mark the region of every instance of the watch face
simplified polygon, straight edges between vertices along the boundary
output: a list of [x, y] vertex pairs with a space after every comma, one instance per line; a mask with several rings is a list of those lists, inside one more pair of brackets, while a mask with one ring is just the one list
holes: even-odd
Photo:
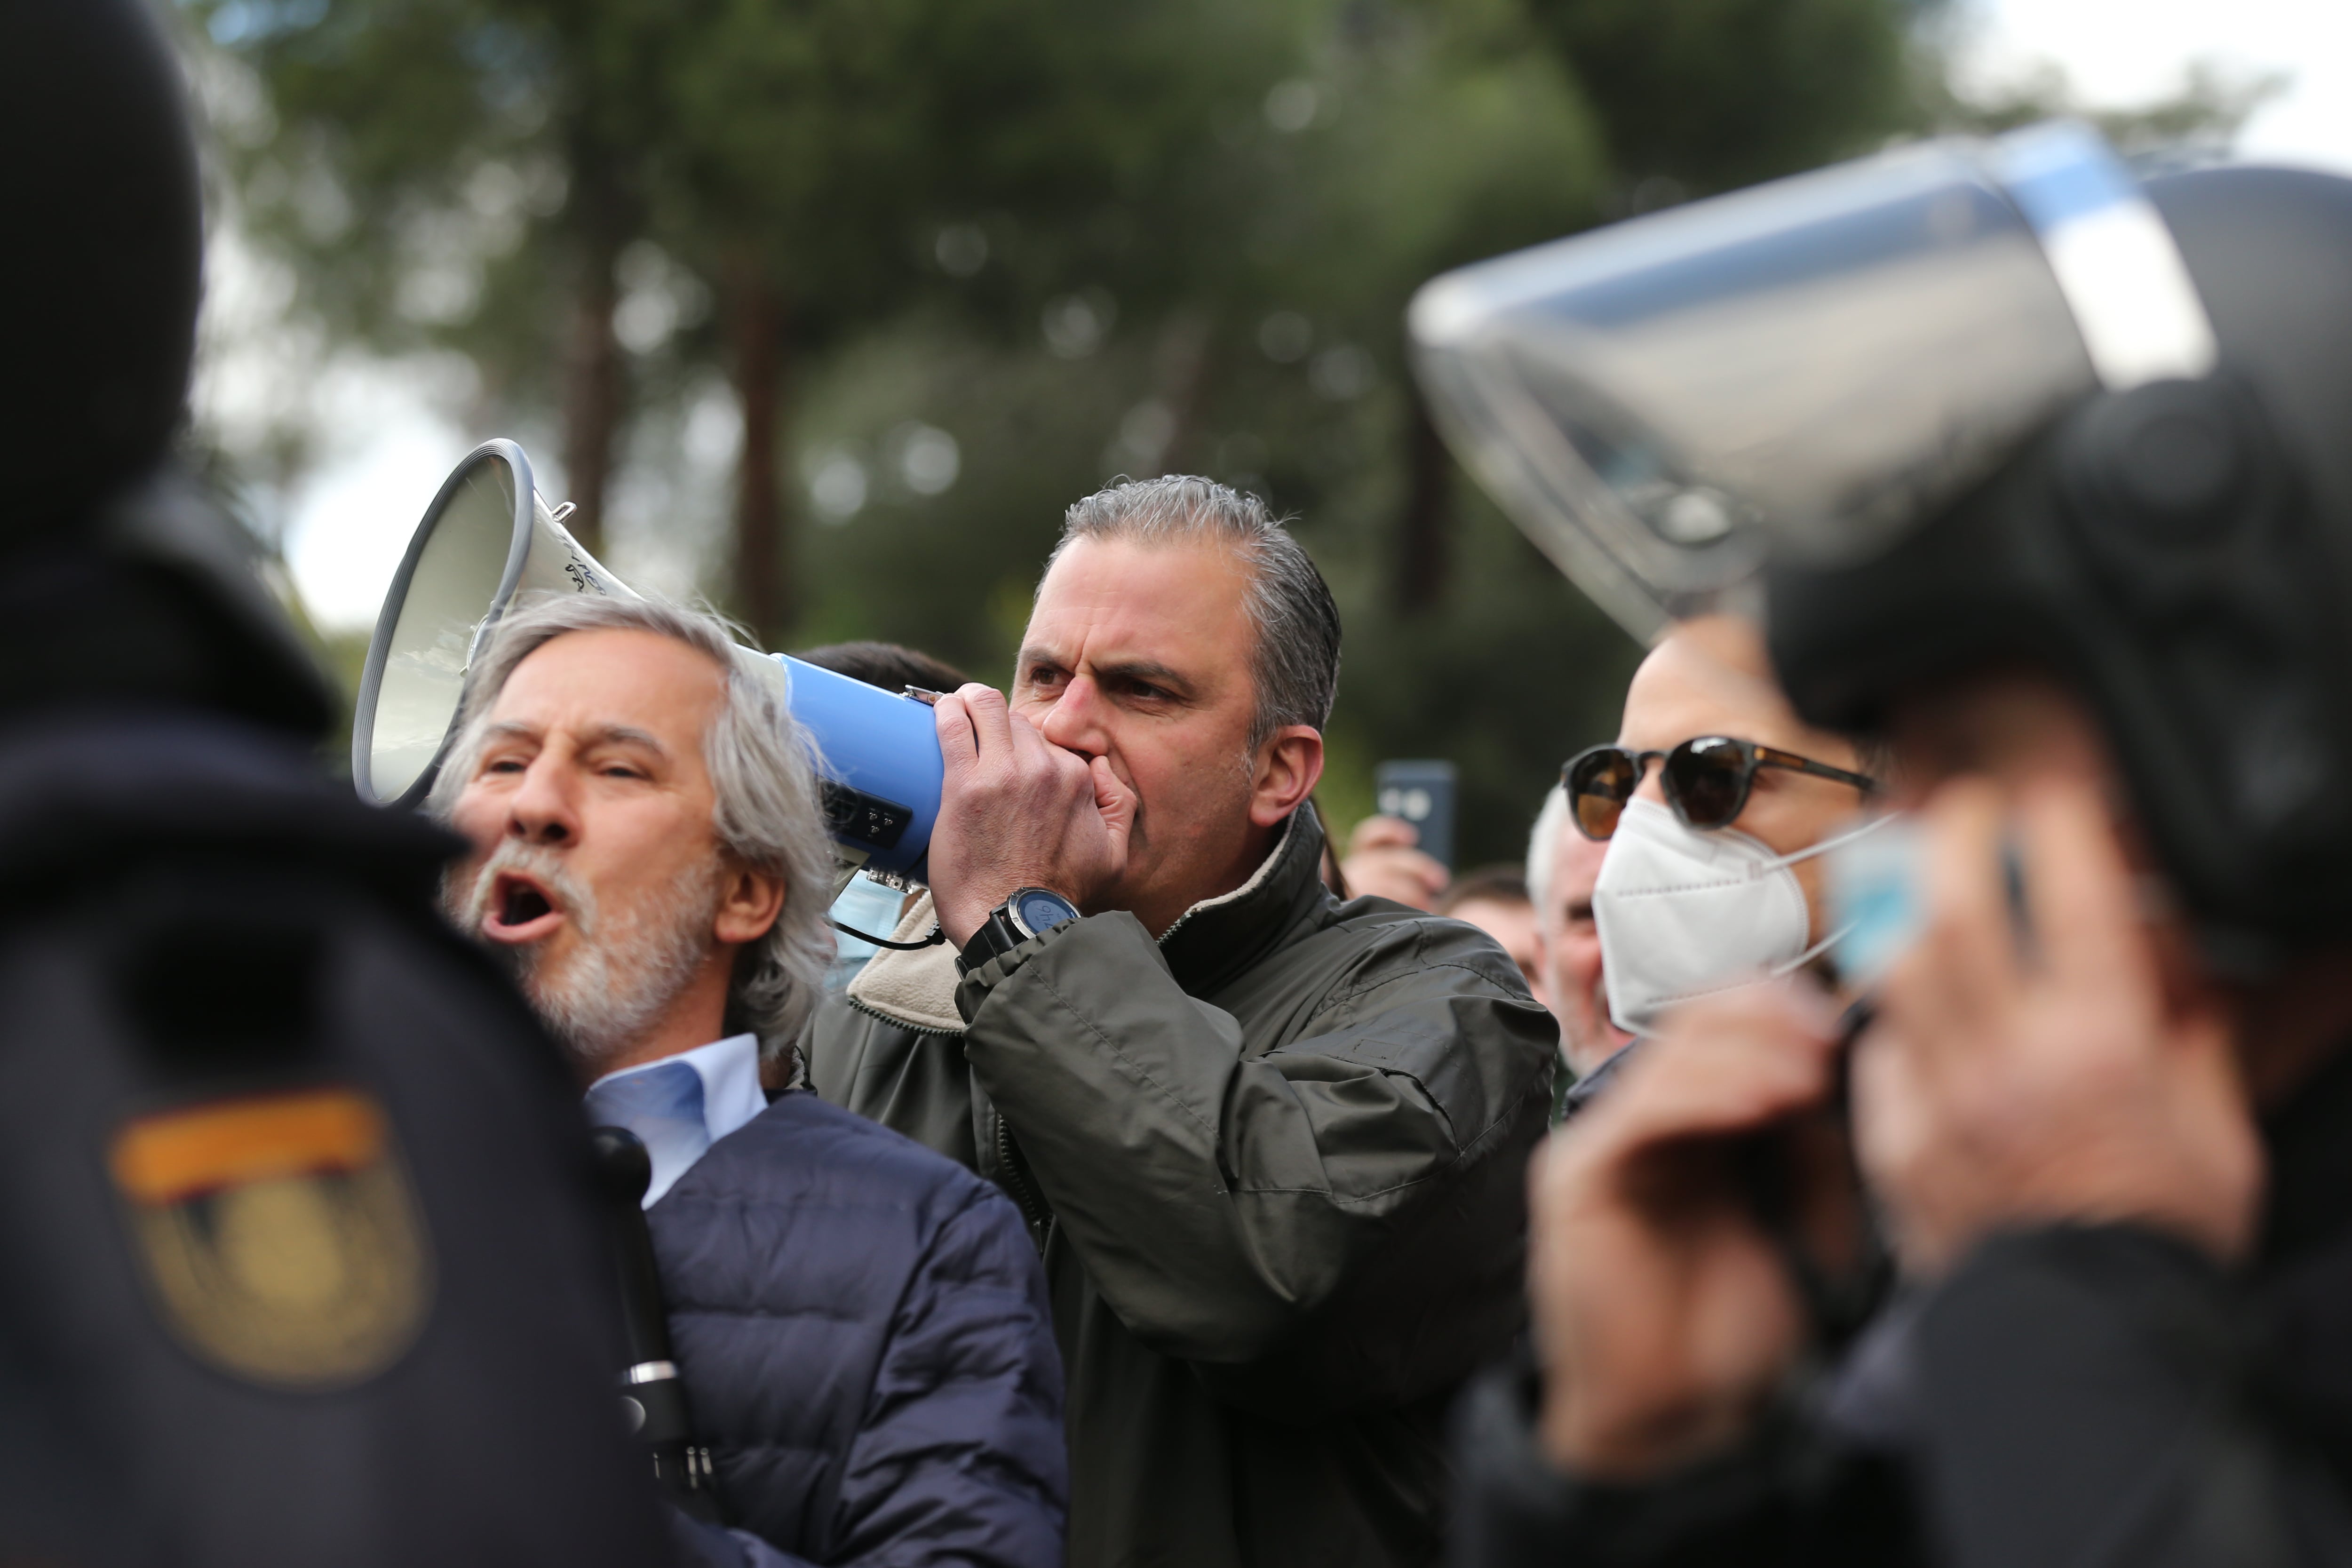
[[1035, 935], [1078, 918], [1076, 908], [1058, 894], [1041, 889], [1024, 889], [1015, 893], [1011, 900], [1011, 911], [1029, 934]]

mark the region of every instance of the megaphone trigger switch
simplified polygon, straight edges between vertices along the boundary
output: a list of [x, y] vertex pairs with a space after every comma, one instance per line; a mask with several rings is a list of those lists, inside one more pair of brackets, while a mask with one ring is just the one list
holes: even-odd
[[922, 881], [930, 833], [939, 810], [943, 772], [934, 715], [916, 698], [856, 680], [818, 666], [775, 655], [788, 679], [790, 709], [820, 758], [820, 788], [829, 831], [838, 844], [866, 856], [863, 868], [868, 876]]
[[829, 829], [835, 837], [887, 850], [896, 847], [916, 815], [911, 807], [875, 796], [833, 780], [824, 780], [820, 785], [823, 805]]

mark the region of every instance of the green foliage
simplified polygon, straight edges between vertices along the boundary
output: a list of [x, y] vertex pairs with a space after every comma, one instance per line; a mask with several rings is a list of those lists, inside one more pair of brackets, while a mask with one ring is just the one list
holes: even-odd
[[[633, 350], [629, 379], [640, 410], [672, 408], [731, 362], [718, 322], [734, 269], [752, 268], [774, 292], [800, 364], [775, 440], [803, 511], [801, 644], [860, 636], [905, 641], [1002, 679], [1064, 507], [1116, 473], [1206, 472], [1268, 496], [1333, 582], [1349, 633], [1325, 800], [1342, 825], [1368, 808], [1371, 765], [1388, 755], [1452, 756], [1463, 768], [1465, 862], [1515, 858], [1539, 797], [1570, 750], [1609, 732], [1636, 649], [1555, 574], [1426, 440], [1401, 339], [1405, 300], [1444, 268], [1570, 232], [1641, 201], [1793, 171], [1926, 120], [1896, 0], [184, 0], [186, 11], [260, 81], [268, 113], [222, 134], [253, 227], [299, 264], [303, 306], [339, 336], [460, 348], [482, 369], [481, 430], [548, 417], [564, 396], [563, 335], [588, 258], [619, 248], [625, 289], [658, 282], [674, 306], [671, 331]], [[907, 454], [928, 429], [954, 438], [953, 482], [911, 483]], [[805, 486], [828, 464], [855, 468], [854, 505], [816, 508]]]
[[1628, 181], [1663, 180], [1693, 193], [1720, 190], [1800, 170], [1861, 150], [1907, 121], [1906, 26], [1910, 9], [1900, 0], [1529, 0], [1529, 8], [1569, 61], [1581, 89], [1608, 130], [1612, 156]]
[[1544, 792], [1574, 751], [1616, 735], [1622, 695], [1641, 650], [1575, 590], [1465, 479], [1456, 543], [1459, 596], [1431, 615], [1402, 616], [1379, 597], [1351, 593], [1342, 700], [1332, 728], [1333, 779], [1324, 789], [1333, 819], [1350, 823], [1370, 810], [1372, 766], [1382, 758], [1449, 757], [1461, 771], [1456, 859], [1461, 866], [1520, 859]]
[[[953, 296], [1000, 323], [1110, 266], [1171, 284], [1208, 247], [1136, 252], [1138, 233], [1213, 218], [1233, 174], [1202, 165], [1213, 117], [1245, 113], [1298, 52], [1304, 25], [1277, 0], [186, 0], [191, 17], [265, 82], [275, 123], [232, 151], [251, 222], [299, 261], [306, 303], [334, 329], [391, 348], [448, 342], [481, 359], [495, 387], [524, 403], [554, 401], [558, 328], [590, 233], [653, 240], [688, 260], [708, 293], [730, 255], [751, 255], [786, 295], [788, 331], [804, 344], [832, 342], [944, 291], [934, 244], [943, 225], [976, 221], [998, 242], [987, 287]], [[716, 351], [709, 334], [684, 345], [688, 355]]]
[[[671, 8], [663, 77], [677, 165], [668, 225], [697, 255], [745, 247], [759, 252], [815, 337], [867, 322], [926, 298], [955, 298], [997, 325], [1106, 267], [1141, 270], [1120, 257], [1135, 235], [1134, 208], [1156, 209], [1151, 227], [1191, 215], [1204, 186], [1200, 132], [1217, 111], [1254, 100], [1297, 47], [1297, 24], [1282, 5], [1221, 0], [828, 0], [788, 6], [751, 0], [688, 0]], [[981, 223], [997, 263], [979, 289], [948, 291], [935, 248], [941, 227]]]
[[[1202, 258], [1182, 268], [1104, 266], [1097, 301], [1119, 326], [1097, 352], [1069, 360], [978, 326], [987, 312], [963, 306], [911, 318], [838, 355], [809, 390], [803, 451], [853, 455], [877, 476], [874, 498], [845, 523], [813, 528], [804, 544], [814, 600], [797, 635], [807, 643], [861, 634], [920, 645], [990, 679], [1007, 674], [1038, 569], [1068, 502], [1118, 472], [1202, 471], [1258, 491], [1288, 514], [1334, 584], [1349, 631], [1327, 804], [1343, 823], [1368, 810], [1371, 764], [1389, 754], [1453, 755], [1465, 768], [1465, 855], [1487, 859], [1514, 855], [1547, 782], [1573, 742], [1610, 731], [1633, 650], [1463, 481], [1453, 479], [1454, 592], [1431, 611], [1409, 615], [1392, 606], [1395, 510], [1411, 478], [1396, 432], [1413, 409], [1400, 332], [1402, 300], [1442, 268], [1591, 222], [1604, 181], [1592, 126], [1556, 66], [1507, 9], [1473, 27], [1461, 17], [1407, 11], [1333, 38], [1297, 83], [1316, 96], [1309, 123], [1285, 131], [1269, 122], [1259, 93], [1241, 114], [1201, 125], [1196, 156], [1231, 173], [1221, 221], [1201, 232], [1171, 224], [1158, 249]], [[936, 498], [916, 494], [891, 479], [893, 436], [910, 420], [948, 430], [966, 458], [955, 487]]]

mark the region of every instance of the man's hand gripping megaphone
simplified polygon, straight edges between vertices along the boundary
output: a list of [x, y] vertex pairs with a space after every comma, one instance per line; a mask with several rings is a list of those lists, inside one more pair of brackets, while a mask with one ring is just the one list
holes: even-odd
[[958, 948], [965, 947], [993, 910], [1024, 887], [1050, 889], [1087, 914], [1100, 910], [1126, 872], [1130, 835], [1136, 823], [1138, 797], [1103, 756], [1087, 756], [1052, 743], [1027, 719], [1013, 712], [1003, 693], [971, 683], [939, 700], [934, 710], [945, 772], [940, 811], [929, 845], [929, 880], [941, 929]]

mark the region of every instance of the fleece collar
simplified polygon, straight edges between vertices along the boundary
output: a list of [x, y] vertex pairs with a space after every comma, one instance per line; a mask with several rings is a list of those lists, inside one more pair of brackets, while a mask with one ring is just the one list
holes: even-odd
[[1324, 834], [1312, 806], [1303, 805], [1292, 814], [1267, 858], [1240, 889], [1193, 905], [1160, 937], [1160, 947], [1177, 982], [1191, 994], [1207, 994], [1259, 962], [1305, 917], [1329, 897], [1320, 877]]
[[[957, 950], [948, 942], [908, 950], [883, 949], [877, 952], [847, 985], [846, 994], [852, 1004], [908, 1027], [935, 1032], [961, 1034], [965, 1026], [953, 999], [960, 978], [956, 967]], [[908, 910], [889, 936], [896, 942], [914, 942], [929, 932], [936, 920], [932, 896], [927, 888]]]

